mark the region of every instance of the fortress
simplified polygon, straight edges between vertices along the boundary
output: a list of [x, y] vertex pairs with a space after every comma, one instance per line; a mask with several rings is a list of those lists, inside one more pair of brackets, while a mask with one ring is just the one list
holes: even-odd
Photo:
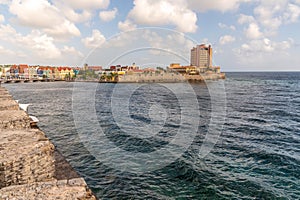
[[182, 66], [178, 63], [173, 63], [165, 70], [161, 69], [152, 71], [148, 71], [147, 73], [138, 71], [139, 72], [124, 73], [116, 78], [116, 82], [174, 82], [199, 81], [225, 79], [225, 73], [221, 73], [220, 66], [212, 66], [212, 59], [213, 53], [211, 45], [201, 44], [191, 49], [190, 66]]

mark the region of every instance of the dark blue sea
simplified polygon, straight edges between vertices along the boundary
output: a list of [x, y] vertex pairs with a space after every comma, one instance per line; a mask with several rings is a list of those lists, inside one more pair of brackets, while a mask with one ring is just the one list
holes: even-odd
[[30, 103], [29, 113], [40, 118], [39, 126], [87, 183], [96, 195], [102, 199], [292, 199], [300, 199], [300, 72], [248, 72], [246, 73], [228, 73], [225, 81], [216, 82], [176, 84], [106, 84], [61, 82], [41, 83], [8, 84], [4, 85], [20, 103]]

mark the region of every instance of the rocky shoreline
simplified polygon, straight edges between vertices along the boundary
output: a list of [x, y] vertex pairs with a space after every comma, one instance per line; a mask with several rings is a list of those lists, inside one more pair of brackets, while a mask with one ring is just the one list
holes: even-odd
[[0, 200], [21, 199], [27, 200], [34, 199], [70, 199], [95, 200], [96, 198], [88, 187], [85, 181], [76, 172], [60, 153], [56, 150], [54, 146], [40, 129], [30, 127], [30, 119], [28, 115], [25, 111], [19, 109], [18, 103], [14, 101], [12, 97], [5, 88], [0, 87]]

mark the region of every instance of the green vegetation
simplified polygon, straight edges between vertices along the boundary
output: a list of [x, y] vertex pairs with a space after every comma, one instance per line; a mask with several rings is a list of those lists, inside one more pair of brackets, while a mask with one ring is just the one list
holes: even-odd
[[156, 67], [157, 71], [162, 71], [166, 72], [166, 69], [165, 69], [161, 67]]
[[98, 74], [94, 73], [96, 72], [92, 70], [80, 70], [77, 76], [77, 77], [81, 77], [80, 78], [85, 80], [90, 79], [98, 79]]
[[108, 81], [107, 82], [113, 81], [117, 81], [118, 79], [118, 75], [117, 73], [113, 73], [111, 72], [107, 74], [105, 71], [101, 76], [100, 79], [100, 81], [106, 81], [104, 82]]

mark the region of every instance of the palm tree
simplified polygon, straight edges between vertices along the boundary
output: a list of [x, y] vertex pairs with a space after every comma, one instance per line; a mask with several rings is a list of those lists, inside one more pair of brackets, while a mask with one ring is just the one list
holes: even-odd
[[118, 73], [111, 73], [111, 80], [113, 81], [117, 81], [118, 77]]

